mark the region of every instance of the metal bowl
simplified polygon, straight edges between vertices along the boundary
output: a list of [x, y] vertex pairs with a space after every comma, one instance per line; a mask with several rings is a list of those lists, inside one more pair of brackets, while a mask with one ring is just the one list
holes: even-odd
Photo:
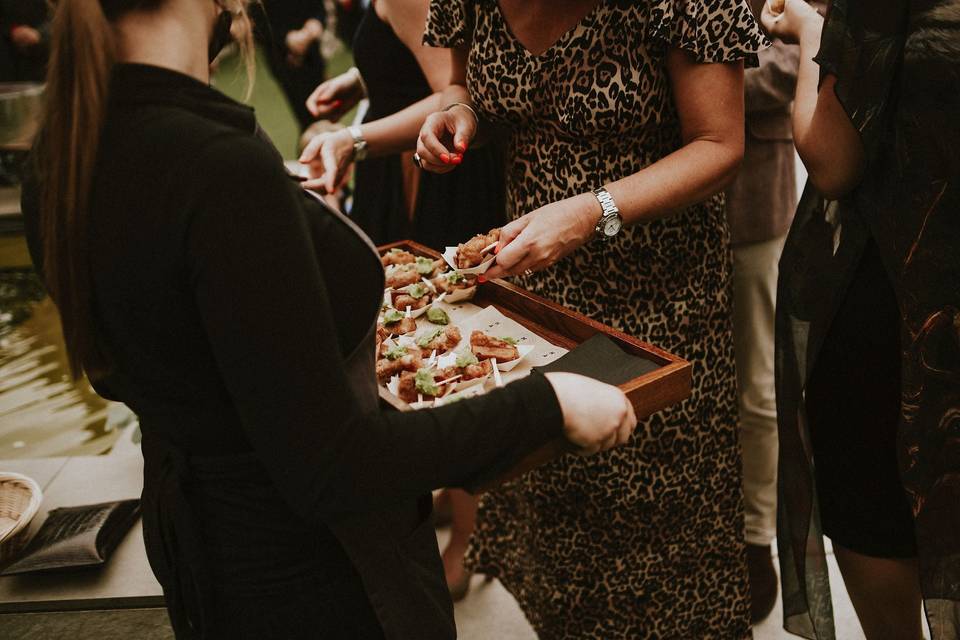
[[0, 83], [0, 150], [25, 150], [30, 148], [37, 131], [42, 114], [44, 85], [35, 83]]

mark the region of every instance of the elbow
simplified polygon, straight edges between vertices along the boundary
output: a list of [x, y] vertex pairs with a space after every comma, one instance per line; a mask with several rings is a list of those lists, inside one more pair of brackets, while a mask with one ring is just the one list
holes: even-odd
[[807, 171], [810, 182], [821, 195], [828, 200], [838, 200], [848, 195], [856, 188], [860, 181], [860, 171], [858, 166], [846, 166], [836, 159], [809, 157], [800, 152], [800, 156]]
[[835, 136], [829, 145], [824, 143], [825, 136], [809, 134], [795, 138], [795, 143], [798, 154], [808, 174], [810, 182], [823, 197], [829, 200], [838, 200], [850, 194], [860, 183], [863, 171], [864, 155], [859, 139], [855, 134], [848, 140]]
[[725, 190], [735, 181], [739, 174], [743, 163], [744, 155], [744, 142], [741, 137], [740, 140], [727, 146], [727, 152], [721, 160], [718, 167], [719, 173], [717, 181], [717, 192]]

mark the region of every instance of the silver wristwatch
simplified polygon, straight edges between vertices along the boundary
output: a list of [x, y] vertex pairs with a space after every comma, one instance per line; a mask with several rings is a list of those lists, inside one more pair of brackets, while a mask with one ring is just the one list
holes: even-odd
[[623, 226], [623, 220], [619, 210], [612, 196], [603, 186], [594, 190], [593, 193], [602, 207], [602, 214], [595, 228], [595, 233], [597, 237], [607, 241], [612, 240], [615, 236], [619, 234]]
[[363, 161], [367, 156], [367, 142], [363, 136], [359, 126], [349, 126], [348, 130], [353, 139], [353, 157], [354, 161]]

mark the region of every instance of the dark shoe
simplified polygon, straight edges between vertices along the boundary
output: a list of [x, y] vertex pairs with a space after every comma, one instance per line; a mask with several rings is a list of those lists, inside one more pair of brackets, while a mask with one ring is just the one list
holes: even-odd
[[747, 544], [747, 562], [751, 595], [751, 624], [757, 624], [769, 616], [776, 602], [778, 589], [778, 578], [773, 565], [770, 545], [760, 546]]

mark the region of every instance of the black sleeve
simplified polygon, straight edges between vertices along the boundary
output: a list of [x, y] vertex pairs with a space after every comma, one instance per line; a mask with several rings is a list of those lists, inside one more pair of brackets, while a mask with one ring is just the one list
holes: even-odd
[[196, 303], [227, 388], [236, 405], [247, 435], [283, 494], [298, 513], [315, 521], [396, 502], [438, 487], [481, 483], [506, 469], [531, 450], [561, 434], [562, 415], [551, 385], [538, 374], [481, 398], [462, 401], [435, 410], [363, 414], [349, 387], [338, 345], [325, 278], [344, 274], [321, 274], [302, 210], [302, 195], [291, 186], [281, 164], [265, 152], [260, 142], [248, 137], [230, 137], [213, 143], [197, 164], [198, 185], [187, 240], [188, 262]]

